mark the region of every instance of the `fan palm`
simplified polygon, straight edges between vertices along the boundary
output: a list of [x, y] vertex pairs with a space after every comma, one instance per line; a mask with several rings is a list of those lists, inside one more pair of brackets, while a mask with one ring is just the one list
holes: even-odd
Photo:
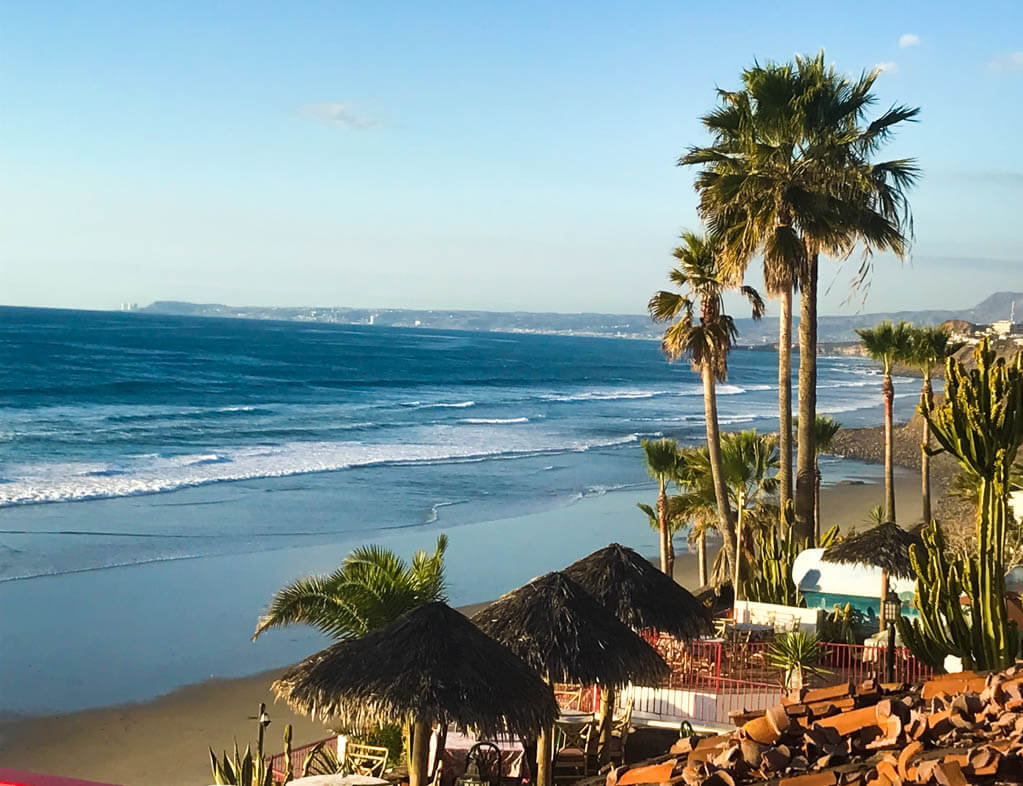
[[658, 482], [657, 519], [659, 541], [660, 569], [671, 576], [671, 568], [669, 555], [670, 547], [670, 536], [668, 527], [667, 486], [674, 476], [678, 454], [678, 443], [671, 439], [650, 440], [644, 439], [642, 443], [648, 474]]
[[[666, 568], [662, 567], [662, 571], [673, 577], [675, 556], [673, 540], [675, 535], [685, 528], [689, 522], [683, 500], [679, 495], [666, 496], [664, 505], [665, 513], [664, 517], [667, 533], [667, 551]], [[649, 524], [655, 532], [661, 533], [661, 518], [659, 514], [660, 505], [655, 507], [644, 503], [636, 503], [636, 505], [646, 516]]]
[[[744, 530], [773, 524], [777, 515], [773, 501], [777, 488], [777, 472], [779, 461], [776, 436], [750, 431], [727, 433], [721, 436], [722, 467], [728, 501], [732, 509], [742, 512]], [[679, 513], [699, 527], [715, 504], [711, 466], [707, 448], [695, 448], [685, 452], [680, 462], [677, 482], [682, 490]], [[751, 538], [746, 538], [739, 546], [747, 572], [755, 568]], [[733, 561], [731, 574], [726, 573], [728, 565], [716, 565], [714, 570], [718, 582], [735, 573]]]
[[[819, 458], [823, 454], [828, 452], [831, 448], [833, 439], [841, 427], [841, 423], [828, 416], [816, 415], [814, 428], [815, 436], [815, 476], [813, 517], [816, 543], [821, 541], [820, 501], [821, 474]], [[795, 426], [798, 426], [798, 418]]]
[[446, 535], [440, 534], [433, 555], [417, 550], [410, 565], [388, 549], [373, 545], [356, 548], [334, 573], [298, 579], [275, 593], [265, 615], [260, 618], [253, 639], [270, 629], [295, 624], [308, 624], [338, 641], [355, 638], [387, 624], [425, 603], [446, 600], [446, 584], [444, 572], [444, 556], [448, 543]]
[[[665, 331], [661, 346], [670, 362], [687, 356], [694, 370], [702, 375], [707, 442], [724, 551], [730, 564], [735, 565], [735, 539], [732, 516], [722, 475], [720, 437], [716, 399], [716, 382], [727, 380], [727, 355], [737, 336], [733, 318], [723, 311], [723, 295], [729, 288], [736, 288], [750, 302], [753, 319], [761, 319], [764, 309], [763, 300], [753, 287], [737, 285], [720, 268], [720, 245], [712, 236], [683, 232], [681, 245], [673, 252], [678, 263], [668, 277], [682, 292], [659, 291], [653, 295], [648, 304], [649, 313], [655, 321], [672, 323]], [[699, 308], [699, 321], [695, 318]]]
[[895, 325], [886, 319], [873, 328], [857, 330], [861, 343], [869, 356], [882, 365], [883, 374], [884, 430], [885, 516], [887, 522], [895, 522], [894, 464], [893, 413], [894, 389], [892, 382], [892, 369], [895, 363], [910, 360], [912, 348], [912, 325], [901, 321]]
[[[959, 345], [952, 345], [948, 333], [938, 327], [923, 327], [914, 329], [911, 336], [912, 344], [907, 362], [921, 372], [923, 380], [920, 406], [923, 411], [933, 409], [932, 377], [935, 370], [940, 367], [946, 358], [958, 349]], [[929, 455], [928, 450], [930, 443], [930, 425], [927, 418], [922, 418], [921, 467], [922, 518], [925, 523], [931, 521], [931, 500]]]
[[[905, 191], [916, 179], [917, 169], [912, 160], [871, 161], [900, 123], [914, 119], [919, 110], [895, 105], [868, 124], [864, 115], [876, 99], [872, 91], [878, 70], [850, 80], [825, 65], [823, 53], [813, 58], [796, 58], [794, 63], [755, 65], [743, 72], [741, 91], [718, 90], [719, 106], [701, 119], [714, 138], [710, 146], [692, 148], [678, 163], [702, 167], [696, 178], [701, 214], [714, 232], [723, 238], [725, 267], [734, 275], [759, 254], [764, 258], [766, 286], [783, 297], [779, 347], [779, 402], [782, 434], [786, 436], [791, 372], [784, 356], [788, 342], [784, 294], [795, 284], [800, 290], [799, 428], [795, 503], [797, 535], [811, 539], [815, 457], [817, 284], [820, 253], [844, 259], [860, 244], [865, 254], [854, 284], [859, 285], [869, 277], [872, 254], [886, 249], [901, 258], [905, 254], [912, 225]], [[782, 483], [785, 479], [786, 446], [782, 445]]]

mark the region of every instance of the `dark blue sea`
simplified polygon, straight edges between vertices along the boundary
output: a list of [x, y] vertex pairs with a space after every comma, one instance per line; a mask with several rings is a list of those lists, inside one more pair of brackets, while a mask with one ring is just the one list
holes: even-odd
[[[52, 711], [141, 699], [212, 676], [237, 676], [292, 662], [323, 642], [303, 628], [277, 632], [249, 643], [256, 618], [274, 589], [302, 574], [331, 570], [354, 545], [378, 541], [406, 555], [447, 531], [451, 539], [448, 565], [452, 603], [483, 601], [614, 540], [656, 554], [656, 539], [634, 502], [656, 495], [642, 463], [641, 438], [665, 435], [696, 444], [705, 434], [700, 379], [684, 364], [667, 364], [654, 341], [464, 332], [0, 307], [0, 661], [0, 711]], [[776, 354], [738, 349], [730, 357], [730, 379], [718, 389], [723, 427], [776, 429]], [[881, 420], [880, 376], [873, 364], [859, 358], [820, 358], [819, 408], [852, 427]], [[907, 418], [917, 401], [917, 381], [896, 379], [897, 412]], [[830, 462], [825, 478], [876, 476], [877, 470], [848, 462]]]
[[[300, 489], [312, 473], [330, 473], [326, 481], [344, 493], [345, 507], [284, 526], [274, 518], [240, 521], [211, 514], [199, 529], [133, 520], [129, 530], [60, 536], [40, 549], [24, 549], [21, 535], [0, 530], [0, 580], [175, 557], [265, 548], [267, 537], [310, 538], [430, 525], [441, 518], [456, 522], [514, 515], [647, 481], [638, 444], [641, 438], [665, 435], [695, 443], [704, 433], [701, 386], [687, 364], [667, 364], [655, 342], [597, 338], [454, 332], [100, 312], [2, 308], [0, 318], [0, 507], [56, 502], [69, 520], [79, 501], [173, 492], [202, 485], [218, 486], [230, 497], [233, 482], [288, 477], [278, 489]], [[776, 354], [738, 350], [730, 358], [730, 381], [719, 388], [721, 422], [725, 428], [776, 429]], [[880, 380], [872, 363], [850, 358], [821, 359], [819, 407], [852, 427], [878, 421]], [[910, 411], [917, 397], [914, 380], [896, 380], [901, 409]]]

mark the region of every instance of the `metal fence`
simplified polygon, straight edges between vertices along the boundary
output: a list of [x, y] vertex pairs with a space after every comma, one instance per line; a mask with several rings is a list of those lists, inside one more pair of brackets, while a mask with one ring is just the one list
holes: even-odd
[[[772, 665], [768, 653], [771, 642], [678, 641], [668, 636], [647, 632], [646, 637], [671, 667], [671, 675], [658, 686], [631, 686], [622, 699], [632, 699], [634, 712], [648, 714], [661, 719], [685, 719], [707, 723], [728, 723], [730, 713], [765, 709], [779, 702], [785, 690], [785, 674], [783, 669]], [[871, 679], [886, 680], [887, 650], [886, 646], [869, 646], [821, 642], [820, 673], [806, 675], [806, 685], [813, 687], [849, 682], [858, 684]], [[894, 648], [894, 681], [912, 683], [927, 679], [933, 675], [933, 669], [917, 659], [905, 648]]]
[[[335, 752], [337, 751], [337, 736], [335, 735], [298, 747], [292, 748], [291, 757], [294, 778], [299, 776], [305, 759], [313, 749], [322, 744], [325, 747], [332, 747]], [[285, 753], [281, 752], [266, 758], [274, 779], [281, 780], [285, 777]]]

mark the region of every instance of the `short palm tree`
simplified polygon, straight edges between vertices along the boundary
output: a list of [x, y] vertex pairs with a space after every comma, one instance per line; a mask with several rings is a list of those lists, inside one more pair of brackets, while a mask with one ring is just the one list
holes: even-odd
[[[749, 576], [756, 567], [751, 533], [756, 529], [775, 526], [777, 516], [776, 507], [773, 502], [777, 487], [777, 473], [779, 462], [776, 436], [752, 431], [722, 434], [722, 464], [729, 506], [743, 515], [743, 539], [738, 545], [743, 571]], [[710, 458], [706, 448], [695, 448], [686, 452], [680, 466], [678, 483], [683, 492], [680, 496], [684, 503], [680, 513], [698, 526], [707, 518], [708, 513], [715, 505]], [[719, 560], [714, 569], [715, 583], [734, 579], [734, 561], [730, 567]]]
[[[911, 159], [873, 161], [899, 124], [915, 119], [918, 109], [895, 105], [868, 123], [865, 114], [876, 101], [873, 88], [879, 69], [853, 80], [837, 74], [820, 53], [815, 57], [797, 57], [793, 63], [756, 65], [744, 71], [739, 91], [718, 90], [719, 106], [702, 118], [713, 139], [709, 146], [692, 148], [678, 163], [702, 167], [696, 179], [701, 215], [723, 242], [724, 265], [731, 275], [759, 256], [764, 259], [767, 288], [783, 297], [779, 343], [782, 354], [787, 341], [784, 294], [794, 285], [800, 290], [799, 353], [799, 413], [803, 426], [797, 433], [795, 507], [797, 536], [811, 540], [815, 457], [817, 288], [819, 255], [846, 258], [859, 244], [865, 253], [855, 286], [869, 277], [871, 256], [878, 251], [890, 251], [900, 258], [906, 254], [912, 225], [906, 193], [917, 177], [917, 167]], [[779, 357], [779, 396], [781, 424], [784, 432], [790, 372]], [[784, 480], [786, 455], [783, 444], [782, 471]]]
[[674, 477], [678, 458], [678, 443], [671, 439], [648, 440], [644, 439], [642, 443], [648, 474], [658, 483], [657, 518], [657, 526], [659, 533], [659, 544], [660, 566], [662, 571], [671, 576], [670, 554], [670, 536], [668, 524], [667, 495], [667, 486]]
[[296, 624], [308, 624], [338, 641], [355, 638], [387, 624], [425, 603], [446, 600], [446, 584], [444, 572], [444, 556], [447, 546], [447, 536], [440, 534], [433, 555], [417, 550], [410, 565], [388, 549], [373, 545], [356, 548], [334, 573], [298, 579], [274, 594], [266, 614], [260, 618], [253, 639], [270, 629]]
[[815, 532], [815, 542], [820, 542], [821, 535], [820, 502], [821, 475], [819, 457], [830, 450], [834, 438], [841, 427], [841, 423], [828, 416], [816, 415], [815, 430], [815, 477], [814, 500], [814, 511], [813, 515]]
[[661, 346], [670, 362], [687, 356], [694, 370], [702, 375], [707, 442], [724, 551], [730, 564], [735, 565], [735, 532], [721, 467], [721, 451], [716, 399], [716, 382], [727, 380], [727, 355], [738, 335], [732, 317], [723, 311], [723, 294], [730, 289], [736, 289], [750, 302], [753, 319], [761, 319], [764, 309], [763, 300], [754, 288], [738, 283], [724, 274], [720, 265], [720, 242], [711, 236], [683, 232], [681, 245], [673, 251], [678, 264], [669, 274], [669, 280], [683, 292], [658, 291], [648, 302], [648, 311], [655, 321], [672, 323], [665, 331]]
[[[664, 518], [667, 532], [667, 550], [666, 567], [661, 568], [668, 576], [673, 576], [675, 559], [674, 538], [689, 523], [681, 496], [676, 495], [668, 495], [665, 500], [664, 506], [665, 512]], [[659, 506], [651, 506], [644, 503], [636, 503], [637, 507], [644, 513], [651, 528], [660, 534], [661, 526], [659, 511]]]
[[[947, 357], [958, 349], [958, 345], [952, 345], [948, 333], [938, 327], [923, 327], [912, 330], [912, 345], [907, 362], [919, 371], [923, 377], [920, 408], [927, 411], [933, 408], [932, 378], [934, 371], [942, 365]], [[922, 518], [925, 523], [932, 519], [929, 455], [928, 450], [930, 443], [930, 424], [926, 418], [922, 418], [921, 467]]]
[[894, 390], [892, 379], [892, 370], [895, 363], [908, 361], [911, 357], [912, 345], [912, 325], [901, 321], [896, 324], [886, 320], [869, 329], [860, 329], [856, 331], [867, 354], [882, 365], [883, 375], [884, 426], [885, 516], [888, 522], [896, 522], [894, 483], [894, 457], [893, 412]]

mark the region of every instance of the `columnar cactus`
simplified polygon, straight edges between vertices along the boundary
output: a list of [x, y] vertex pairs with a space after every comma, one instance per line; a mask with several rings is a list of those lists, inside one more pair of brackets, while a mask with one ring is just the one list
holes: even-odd
[[[1008, 515], [1009, 470], [1023, 441], [1023, 354], [1017, 353], [1011, 364], [998, 357], [985, 338], [975, 351], [976, 368], [968, 371], [951, 357], [946, 364], [945, 401], [939, 408], [922, 401], [921, 411], [941, 449], [953, 454], [967, 474], [976, 480], [978, 488], [975, 553], [969, 557], [947, 555], [938, 529], [932, 524], [925, 536], [923, 554], [914, 546], [911, 555], [917, 575], [916, 601], [921, 618], [912, 625], [900, 620], [901, 635], [917, 654], [933, 662], [944, 653], [962, 657], [967, 668], [988, 669], [1002, 668], [1013, 661], [1018, 651], [1018, 632], [1007, 616], [1004, 591], [1006, 522]], [[968, 617], [962, 610], [959, 599], [964, 592], [969, 601]]]
[[[792, 576], [793, 563], [798, 555], [806, 546], [806, 542], [794, 536], [792, 523], [794, 518], [792, 504], [789, 500], [781, 516], [785, 525], [781, 530], [783, 534], [777, 534], [772, 530], [759, 530], [754, 534], [757, 550], [756, 569], [751, 577], [743, 583], [747, 598], [752, 601], [797, 606], [802, 605], [802, 598]], [[833, 542], [837, 534], [837, 527], [833, 527], [821, 536], [820, 547], [826, 547]]]

